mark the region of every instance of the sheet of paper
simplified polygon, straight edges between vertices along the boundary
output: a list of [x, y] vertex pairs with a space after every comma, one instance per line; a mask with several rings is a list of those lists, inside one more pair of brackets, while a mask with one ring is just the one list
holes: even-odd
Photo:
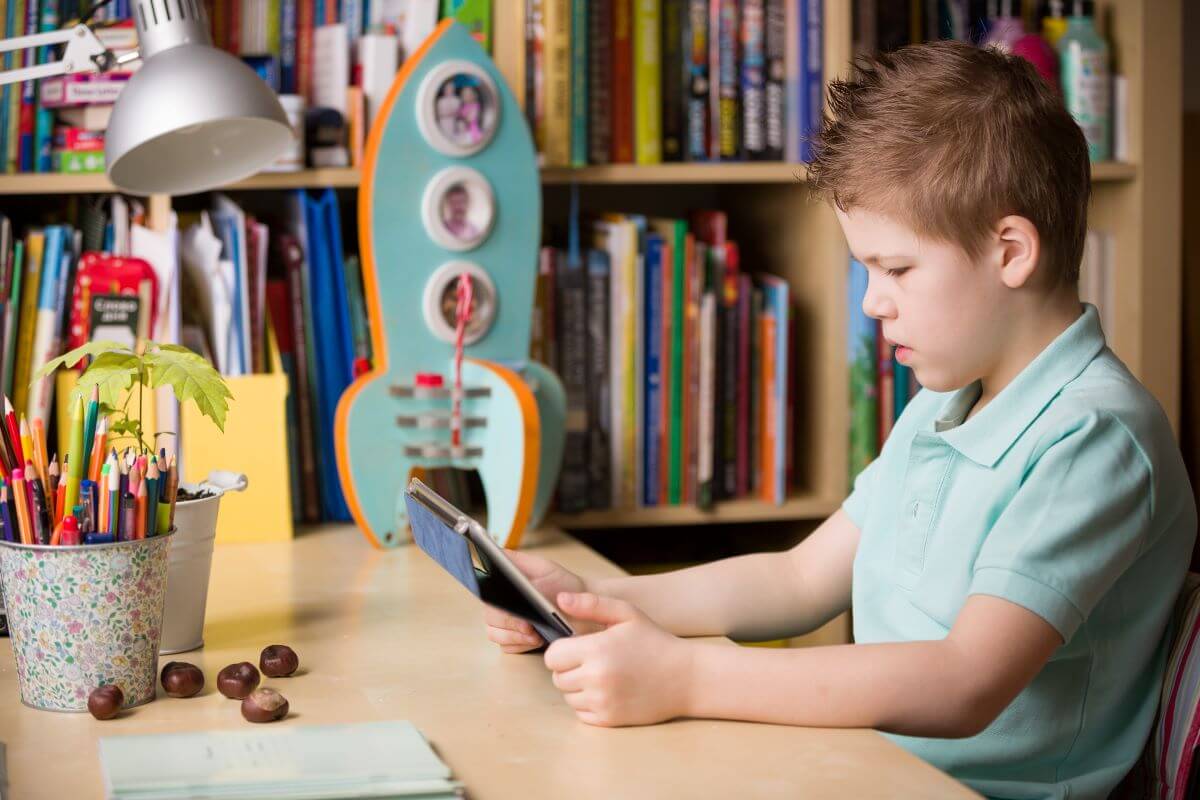
[[346, 97], [346, 88], [350, 83], [350, 68], [349, 45], [346, 24], [317, 26], [314, 34], [313, 57], [313, 106], [335, 108], [345, 119], [347, 114]]
[[103, 737], [99, 740], [99, 753], [108, 797], [217, 797], [259, 792], [265, 797], [357, 797], [413, 795], [451, 796], [462, 789], [451, 777], [450, 769], [439, 759], [421, 733], [408, 721], [384, 721], [341, 725], [280, 727], [275, 729], [231, 730], [171, 734]]

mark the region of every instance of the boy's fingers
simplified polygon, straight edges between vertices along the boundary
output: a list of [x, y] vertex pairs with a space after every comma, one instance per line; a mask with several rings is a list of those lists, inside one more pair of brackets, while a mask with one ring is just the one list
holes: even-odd
[[583, 660], [583, 654], [584, 640], [579, 638], [561, 638], [552, 643], [547, 649], [544, 655], [544, 662], [547, 668], [554, 672], [565, 672], [581, 665]]
[[531, 635], [536, 633], [531, 624], [524, 620], [501, 610], [493, 606], [485, 605], [485, 620], [488, 625], [500, 628], [505, 628]]
[[538, 647], [542, 641], [541, 637], [535, 634], [531, 635], [505, 628], [489, 626], [487, 631], [488, 639], [502, 646], [520, 646], [526, 648]]
[[590, 711], [590, 701], [586, 692], [572, 692], [563, 694], [564, 701], [573, 709], [577, 712], [586, 712]]
[[552, 681], [556, 688], [565, 693], [572, 692], [577, 692], [583, 690], [585, 683], [581, 674], [581, 669], [578, 668], [564, 672], [556, 672], [552, 673]]

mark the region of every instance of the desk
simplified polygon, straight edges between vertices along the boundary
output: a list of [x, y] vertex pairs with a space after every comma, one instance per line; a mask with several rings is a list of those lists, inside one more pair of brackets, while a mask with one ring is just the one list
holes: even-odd
[[[256, 664], [262, 646], [287, 643], [301, 656], [298, 676], [263, 681], [288, 697], [292, 714], [278, 726], [408, 718], [423, 732], [475, 800], [491, 798], [784, 797], [975, 797], [969, 790], [872, 731], [811, 729], [723, 721], [687, 720], [640, 728], [596, 728], [579, 722], [553, 686], [539, 655], [506, 655], [486, 640], [478, 603], [415, 546], [378, 552], [351, 526], [335, 526], [300, 535], [293, 543], [224, 545], [214, 555], [204, 649], [168, 658], [196, 663], [207, 676], [203, 693], [191, 699], [160, 698], [103, 723], [88, 715], [36, 711], [20, 705], [11, 643], [0, 643], [0, 740], [5, 741], [12, 798], [99, 798], [102, 790], [96, 742], [98, 736], [213, 729], [245, 729], [238, 703], [215, 692], [216, 674], [226, 664], [246, 660]], [[619, 574], [620, 569], [569, 537], [550, 531], [530, 536], [538, 551], [589, 577]]]

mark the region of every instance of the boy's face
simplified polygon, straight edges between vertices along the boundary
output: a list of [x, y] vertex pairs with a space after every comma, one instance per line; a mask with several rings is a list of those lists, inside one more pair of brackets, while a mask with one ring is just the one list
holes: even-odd
[[988, 269], [989, 255], [973, 261], [962, 248], [947, 242], [923, 237], [896, 219], [864, 209], [835, 210], [852, 254], [868, 267], [869, 285], [863, 304], [864, 313], [881, 321], [883, 337], [896, 346], [896, 359], [913, 370], [920, 385], [941, 392], [959, 389], [989, 373], [998, 363], [1005, 336], [1006, 309], [1011, 296], [996, 269]]

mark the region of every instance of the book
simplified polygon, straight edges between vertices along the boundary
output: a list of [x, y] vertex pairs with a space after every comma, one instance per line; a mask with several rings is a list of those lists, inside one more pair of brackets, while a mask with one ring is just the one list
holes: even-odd
[[667, 162], [676, 162], [684, 160], [684, 146], [687, 128], [687, 119], [684, 94], [686, 66], [690, 60], [690, 55], [687, 51], [688, 0], [661, 0], [661, 84], [662, 106], [661, 113], [662, 161]]
[[562, 379], [567, 401], [564, 454], [558, 485], [558, 501], [561, 509], [568, 512], [585, 510], [590, 504], [588, 481], [589, 461], [587, 448], [589, 436], [589, 409], [587, 377], [589, 372], [587, 340], [587, 274], [578, 234], [577, 202], [573, 191], [570, 244], [566, 252], [556, 251], [557, 334], [560, 343], [558, 372]]
[[588, 444], [588, 493], [589, 507], [596, 509], [609, 508], [612, 500], [612, 484], [610, 468], [611, 415], [609, 298], [610, 256], [609, 251], [604, 246], [587, 250], [587, 330]]
[[662, 60], [660, 32], [661, 0], [635, 0], [633, 23], [634, 128], [634, 161], [643, 165], [662, 163]]
[[741, 133], [746, 158], [750, 160], [763, 160], [766, 155], [766, 128], [765, 11], [764, 0], [743, 0], [740, 12], [740, 40], [741, 44], [740, 61]]
[[706, 161], [710, 156], [709, 73], [709, 29], [708, 0], [688, 0], [688, 10], [684, 66], [686, 71], [685, 86], [686, 139], [685, 156], [688, 161]]
[[613, 0], [591, 0], [588, 6], [590, 39], [588, 48], [587, 81], [588, 112], [586, 121], [588, 148], [588, 161], [593, 164], [605, 164], [610, 162], [612, 154], [612, 118], [613, 46]]
[[545, 68], [544, 75], [545, 108], [538, 139], [546, 166], [553, 167], [568, 166], [571, 162], [571, 132], [572, 106], [570, 94], [572, 85], [571, 74], [571, 0], [544, 0], [545, 36]]
[[662, 358], [663, 268], [664, 240], [656, 232], [645, 236], [644, 274], [645, 288], [642, 311], [644, 338], [644, 361], [642, 368], [644, 415], [641, 428], [642, 468], [642, 505], [652, 507], [660, 504], [660, 488], [659, 473], [662, 457], [660, 440], [663, 423], [662, 404]]
[[303, 725], [267, 730], [230, 730], [100, 737], [98, 745], [106, 798], [215, 798], [226, 797], [321, 798], [462, 797], [464, 789], [413, 724], [406, 721], [380, 721], [320, 726]]
[[613, 16], [612, 72], [611, 95], [612, 100], [611, 121], [611, 162], [616, 163], [632, 163], [634, 159], [634, 96], [633, 92], [634, 74], [633, 11], [635, 0], [612, 0]]
[[586, 4], [587, 0], [570, 0], [571, 17], [570, 46], [570, 151], [569, 162], [572, 167], [587, 166], [589, 145], [588, 132], [588, 117], [589, 107], [588, 92], [590, 84], [588, 72], [590, 43], [588, 26], [590, 13]]

